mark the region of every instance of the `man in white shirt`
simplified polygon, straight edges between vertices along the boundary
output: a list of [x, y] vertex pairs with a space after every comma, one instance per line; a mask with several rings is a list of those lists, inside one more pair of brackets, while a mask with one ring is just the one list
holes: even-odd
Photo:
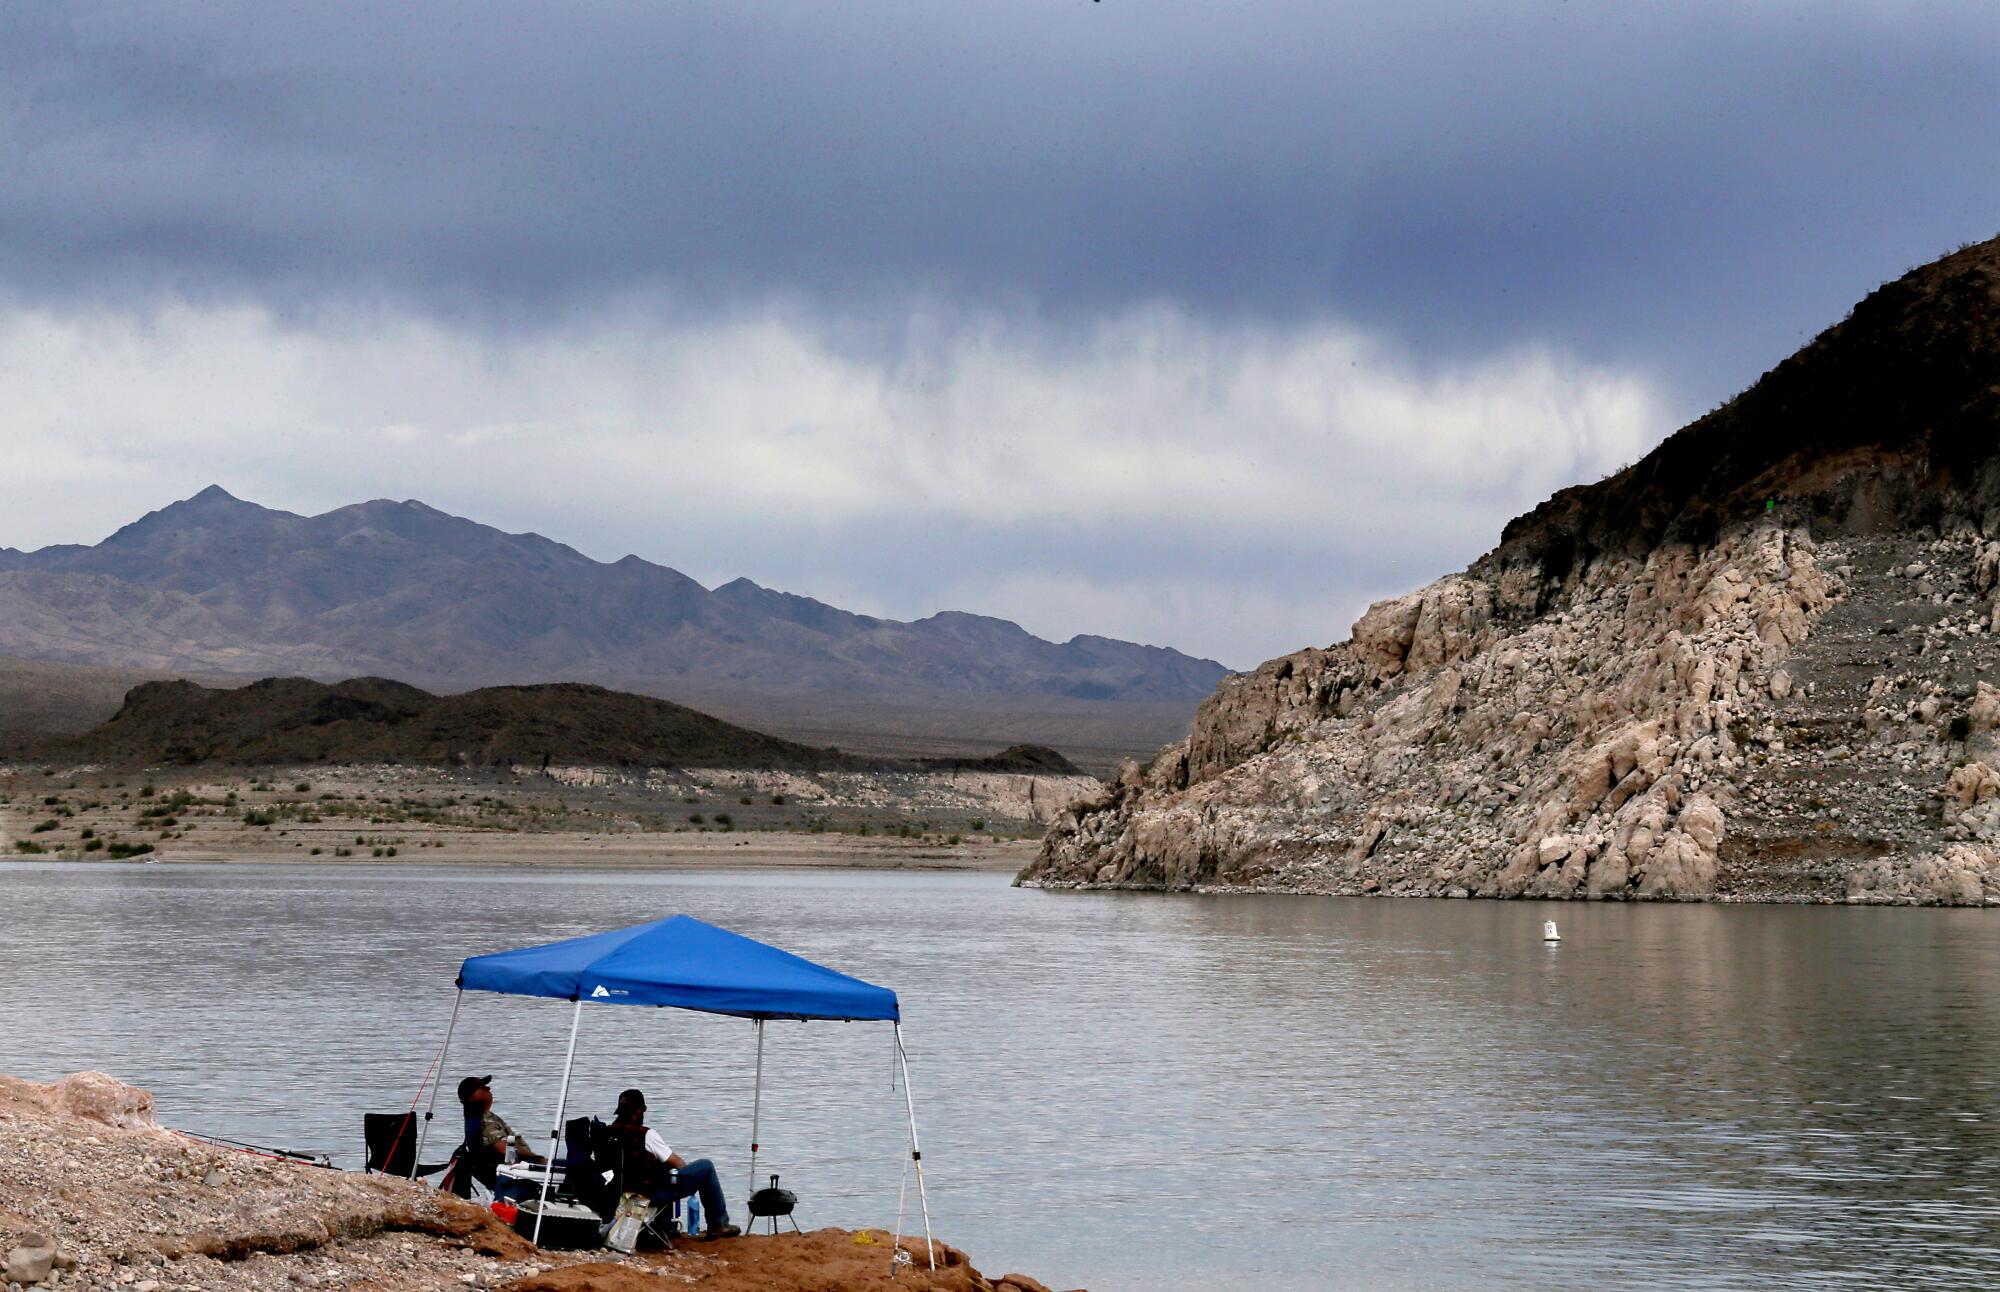
[[708, 1240], [738, 1236], [741, 1230], [729, 1222], [726, 1204], [714, 1165], [707, 1158], [688, 1162], [675, 1153], [657, 1130], [644, 1125], [645, 1099], [641, 1090], [629, 1089], [621, 1093], [615, 1118], [608, 1130], [621, 1142], [624, 1158], [622, 1190], [646, 1194], [655, 1204], [665, 1205], [698, 1193], [706, 1225], [700, 1238]]

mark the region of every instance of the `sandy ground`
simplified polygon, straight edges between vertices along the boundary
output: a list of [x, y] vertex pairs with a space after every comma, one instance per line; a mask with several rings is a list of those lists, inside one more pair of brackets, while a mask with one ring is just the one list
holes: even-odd
[[87, 862], [141, 857], [164, 862], [371, 862], [647, 869], [805, 867], [1017, 872], [1034, 858], [1047, 816], [1089, 779], [972, 774], [806, 778], [784, 773], [558, 768], [537, 772], [380, 766], [285, 770], [57, 768], [0, 763], [0, 856]]
[[397, 856], [376, 858], [370, 848], [354, 849], [355, 856], [332, 856], [334, 841], [352, 846], [353, 834], [345, 829], [291, 828], [284, 837], [263, 837], [243, 831], [203, 840], [198, 833], [161, 845], [157, 858], [163, 862], [292, 863], [570, 867], [614, 869], [676, 869], [826, 867], [857, 869], [1016, 872], [1032, 860], [1039, 845], [1035, 840], [983, 840], [952, 845], [890, 838], [792, 832], [760, 832], [753, 834], [634, 834], [583, 836], [565, 832], [503, 833], [398, 827], [375, 834], [396, 841]]
[[82, 1073], [47, 1086], [0, 1077], [0, 1259], [8, 1286], [124, 1292], [286, 1292], [298, 1288], [423, 1292], [478, 1288], [525, 1292], [645, 1292], [689, 1285], [729, 1292], [1048, 1292], [1023, 1275], [982, 1276], [957, 1249], [906, 1236], [902, 1246], [915, 1259], [897, 1270], [891, 1233], [824, 1229], [801, 1235], [751, 1236], [711, 1243], [677, 1241], [674, 1250], [621, 1257], [611, 1252], [559, 1252], [536, 1249], [485, 1210], [422, 1183], [257, 1157], [197, 1142], [156, 1126], [151, 1095], [99, 1073]]

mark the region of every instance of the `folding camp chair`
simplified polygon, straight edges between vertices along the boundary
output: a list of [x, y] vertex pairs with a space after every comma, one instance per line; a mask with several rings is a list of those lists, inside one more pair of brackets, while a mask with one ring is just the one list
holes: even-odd
[[552, 1196], [586, 1206], [608, 1221], [613, 1217], [618, 1200], [618, 1191], [609, 1177], [613, 1168], [603, 1165], [599, 1141], [604, 1129], [603, 1123], [593, 1116], [570, 1119], [564, 1124], [562, 1150], [556, 1161], [559, 1172], [558, 1183], [552, 1184]]
[[[608, 1222], [612, 1220], [625, 1193], [626, 1171], [623, 1146], [604, 1123], [594, 1118], [588, 1120], [588, 1141], [575, 1122], [566, 1127], [565, 1135], [572, 1145], [588, 1144], [587, 1165], [583, 1173], [572, 1169], [568, 1178], [574, 1183], [586, 1177], [602, 1191], [597, 1193], [599, 1211]], [[650, 1206], [642, 1221], [638, 1243], [643, 1244], [649, 1239], [666, 1249], [672, 1250], [675, 1236], [683, 1231], [680, 1200]], [[677, 1181], [678, 1171], [663, 1167], [665, 1180], [670, 1184]], [[573, 1157], [577, 1148], [571, 1147], [568, 1155]]]
[[[646, 1202], [638, 1233], [631, 1248], [617, 1247], [620, 1251], [637, 1250], [646, 1246], [649, 1240], [661, 1249], [673, 1250], [675, 1237], [683, 1232], [681, 1199], [663, 1202]], [[607, 1228], [607, 1239], [615, 1243], [616, 1223]], [[677, 1173], [670, 1170], [666, 1177], [671, 1181]], [[620, 1195], [638, 1200], [642, 1195]]]
[[409, 1111], [389, 1114], [363, 1114], [363, 1129], [366, 1154], [364, 1171], [404, 1177], [433, 1175], [446, 1169], [451, 1163], [445, 1162], [416, 1166], [417, 1140], [415, 1115]]

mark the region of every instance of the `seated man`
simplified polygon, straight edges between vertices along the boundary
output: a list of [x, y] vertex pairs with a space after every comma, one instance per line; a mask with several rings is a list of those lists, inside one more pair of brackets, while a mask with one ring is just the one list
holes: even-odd
[[453, 1174], [459, 1196], [469, 1196], [471, 1180], [476, 1179], [490, 1190], [496, 1198], [523, 1199], [539, 1193], [539, 1186], [523, 1181], [499, 1181], [497, 1169], [507, 1148], [512, 1145], [521, 1161], [532, 1163], [545, 1163], [494, 1109], [490, 1084], [492, 1076], [483, 1077], [466, 1077], [459, 1083], [458, 1094], [465, 1113], [464, 1170]]
[[[608, 1131], [619, 1147], [621, 1187], [627, 1193], [642, 1193], [657, 1205], [669, 1205], [674, 1201], [698, 1194], [706, 1223], [701, 1239], [708, 1240], [738, 1236], [741, 1229], [728, 1222], [726, 1204], [714, 1166], [706, 1158], [688, 1163], [672, 1150], [657, 1131], [644, 1125], [645, 1101], [642, 1091], [630, 1088], [619, 1096], [616, 1116]], [[677, 1173], [677, 1178], [669, 1178], [669, 1169]]]

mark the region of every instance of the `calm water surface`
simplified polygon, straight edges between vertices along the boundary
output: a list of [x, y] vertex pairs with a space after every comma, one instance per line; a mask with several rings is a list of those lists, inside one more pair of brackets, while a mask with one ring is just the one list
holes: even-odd
[[[1115, 1289], [1553, 1288], [1990, 1287], [2000, 1284], [2000, 1089], [2000, 917], [1979, 912], [1505, 904], [1021, 892], [1000, 877], [819, 871], [623, 874], [514, 870], [0, 864], [0, 1070], [44, 1079], [95, 1066], [152, 1088], [170, 1125], [359, 1158], [359, 1113], [406, 1106], [441, 1040], [463, 956], [686, 912], [897, 988], [904, 1003], [936, 1230], [993, 1272], [1022, 1268], [1054, 1285]], [[764, 1158], [800, 1195], [807, 1225], [892, 1222], [904, 1137], [888, 1029], [863, 1023], [770, 1025]], [[747, 1172], [752, 1025], [671, 1011], [595, 1006], [584, 1011], [573, 1106], [608, 1116], [618, 1088], [637, 1083], [678, 1149], [715, 1158], [739, 1207]], [[493, 1071], [500, 1109], [525, 1131], [550, 1124], [570, 1011], [564, 1003], [468, 995], [447, 1077]], [[1561, 919], [1566, 941], [1543, 947], [1539, 921]]]

